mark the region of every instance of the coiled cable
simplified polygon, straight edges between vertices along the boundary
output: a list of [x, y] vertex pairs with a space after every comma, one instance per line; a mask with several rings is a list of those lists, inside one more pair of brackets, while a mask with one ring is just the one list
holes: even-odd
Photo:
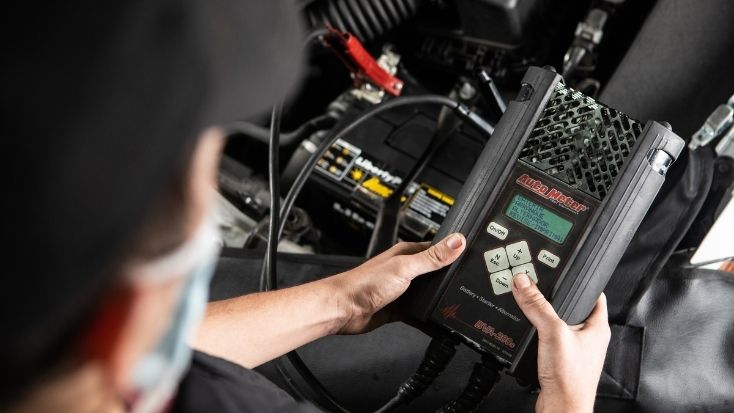
[[458, 398], [448, 403], [443, 407], [436, 411], [436, 413], [471, 413], [476, 411], [481, 403], [491, 391], [500, 378], [500, 372], [503, 366], [492, 356], [486, 354], [482, 356], [482, 360], [474, 365], [471, 375], [466, 386]]
[[391, 412], [401, 405], [407, 405], [424, 393], [425, 391], [445, 369], [448, 364], [454, 357], [459, 341], [455, 336], [446, 334], [432, 339], [418, 368], [414, 374], [399, 387], [397, 394], [384, 405], [375, 413], [387, 413]]

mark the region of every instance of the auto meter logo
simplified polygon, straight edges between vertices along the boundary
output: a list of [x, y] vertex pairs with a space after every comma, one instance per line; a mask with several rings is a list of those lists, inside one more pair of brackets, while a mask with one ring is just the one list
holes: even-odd
[[453, 304], [455, 305], [450, 305], [443, 307], [440, 311], [444, 319], [450, 320], [451, 319], [456, 319], [457, 317], [457, 313], [460, 306], [459, 304]]
[[571, 197], [563, 194], [560, 190], [546, 185], [540, 180], [531, 178], [528, 174], [524, 174], [517, 178], [516, 183], [528, 189], [546, 199], [555, 203], [564, 208], [577, 214], [588, 210], [587, 206], [575, 200]]

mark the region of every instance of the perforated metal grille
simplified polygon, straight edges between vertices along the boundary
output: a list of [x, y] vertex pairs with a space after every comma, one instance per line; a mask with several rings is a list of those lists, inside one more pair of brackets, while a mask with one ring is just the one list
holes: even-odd
[[642, 128], [639, 122], [618, 111], [603, 105], [575, 90], [567, 87], [559, 82], [542, 115], [531, 134], [520, 154], [521, 160], [583, 192], [602, 200], [618, 174], [633, 145], [641, 133]]

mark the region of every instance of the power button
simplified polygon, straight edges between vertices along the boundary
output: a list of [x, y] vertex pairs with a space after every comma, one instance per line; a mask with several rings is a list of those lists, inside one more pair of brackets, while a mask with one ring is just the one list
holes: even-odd
[[506, 228], [500, 225], [495, 222], [490, 222], [490, 223], [487, 228], [487, 232], [497, 238], [501, 240], [505, 240], [509, 232]]

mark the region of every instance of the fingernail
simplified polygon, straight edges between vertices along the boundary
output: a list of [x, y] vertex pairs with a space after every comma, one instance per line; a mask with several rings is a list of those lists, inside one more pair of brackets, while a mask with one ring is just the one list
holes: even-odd
[[455, 250], [460, 248], [462, 244], [462, 239], [461, 235], [457, 234], [453, 234], [448, 237], [448, 238], [446, 242], [447, 246], [451, 249]]
[[523, 289], [528, 287], [532, 284], [528, 276], [524, 273], [518, 273], [520, 274], [516, 274], [513, 278], [513, 283], [515, 287]]

